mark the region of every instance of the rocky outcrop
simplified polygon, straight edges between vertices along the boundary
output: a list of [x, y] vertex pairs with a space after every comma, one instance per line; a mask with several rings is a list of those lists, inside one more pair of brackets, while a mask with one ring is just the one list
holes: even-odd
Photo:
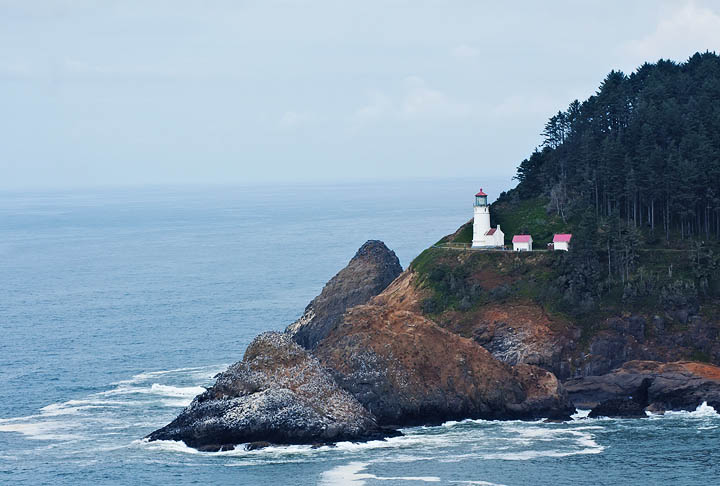
[[677, 362], [663, 363], [655, 361], [632, 361], [611, 372], [600, 376], [589, 376], [566, 381], [565, 385], [571, 399], [577, 408], [593, 408], [604, 402], [611, 400], [622, 400], [634, 395], [645, 379], [650, 381], [647, 390], [647, 402], [644, 409], [659, 412], [669, 410], [693, 410], [704, 402], [720, 411], [720, 368], [709, 364], [694, 362]]
[[385, 292], [370, 304], [355, 307], [347, 312], [341, 324], [318, 344], [316, 354], [323, 364], [331, 370], [341, 387], [347, 390], [377, 417], [379, 423], [393, 426], [437, 423], [448, 420], [467, 418], [499, 419], [566, 418], [574, 411], [562, 386], [552, 373], [530, 365], [514, 367], [499, 361], [474, 341], [449, 332], [418, 313], [392, 306], [392, 302], [408, 302], [401, 294], [402, 285], [394, 285]]
[[376, 240], [368, 240], [357, 252], [347, 265], [327, 283], [319, 295], [311, 301], [300, 318], [285, 330], [298, 343], [307, 349], [314, 349], [319, 341], [326, 336], [340, 321], [345, 311], [351, 307], [365, 303], [385, 289], [402, 271], [398, 258], [383, 242]]
[[592, 418], [602, 417], [621, 418], [643, 418], [647, 416], [645, 410], [649, 404], [649, 394], [648, 390], [652, 383], [651, 378], [644, 378], [639, 386], [631, 395], [620, 398], [613, 398], [602, 402], [592, 409], [588, 416]]
[[348, 440], [369, 440], [397, 434], [393, 431], [379, 427], [374, 417], [350, 394], [338, 386], [332, 377], [315, 358], [285, 335], [277, 333], [264, 333], [256, 338], [247, 349], [243, 359], [218, 376], [215, 384], [199, 396], [171, 423], [147, 436], [151, 440], [182, 440], [189, 446], [204, 450], [217, 450], [229, 448], [242, 443], [263, 443], [267, 444], [324, 443]]

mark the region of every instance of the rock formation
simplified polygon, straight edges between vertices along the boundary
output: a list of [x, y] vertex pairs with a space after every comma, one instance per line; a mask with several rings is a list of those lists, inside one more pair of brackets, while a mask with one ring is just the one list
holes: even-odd
[[676, 362], [664, 363], [653, 361], [630, 361], [612, 372], [598, 376], [589, 376], [566, 381], [565, 386], [573, 403], [580, 408], [594, 408], [606, 401], [623, 399], [634, 395], [645, 379], [648, 381], [646, 410], [660, 412], [670, 410], [693, 410], [704, 402], [720, 411], [720, 367], [708, 364], [693, 362]]
[[327, 335], [340, 321], [345, 311], [353, 306], [363, 304], [384, 290], [402, 271], [398, 258], [382, 241], [368, 240], [357, 252], [347, 265], [327, 283], [320, 294], [309, 303], [301, 317], [287, 328], [286, 332], [292, 336], [295, 341], [307, 349], [314, 349], [319, 341]]
[[[477, 343], [449, 332], [418, 313], [393, 307], [398, 295], [390, 299], [382, 293], [375, 302], [350, 309], [340, 325], [317, 345], [316, 355], [332, 371], [340, 386], [347, 390], [375, 415], [381, 424], [398, 425], [426, 424], [465, 418], [506, 419], [527, 419], [543, 417], [566, 418], [574, 411], [561, 385], [552, 373], [530, 365], [511, 366], [499, 361]], [[388, 292], [396, 292], [398, 288], [389, 288]]]
[[283, 334], [269, 332], [258, 336], [247, 349], [243, 359], [218, 376], [215, 384], [197, 397], [173, 422], [149, 435], [149, 440], [182, 440], [189, 446], [204, 450], [217, 450], [231, 448], [237, 444], [258, 442], [280, 444], [309, 443], [324, 443], [348, 440], [368, 440], [394, 435], [394, 431], [381, 429], [371, 414], [351, 395], [338, 387], [333, 379], [314, 357]]
[[468, 418], [503, 419], [567, 418], [574, 410], [562, 385], [551, 372], [529, 364], [520, 363], [515, 366], [501, 362], [474, 340], [451, 332], [421, 314], [419, 303], [424, 294], [410, 269], [397, 278], [401, 270], [397, 258], [382, 242], [368, 241], [358, 252], [347, 267], [338, 273], [308, 306], [302, 318], [288, 328], [286, 334], [266, 333], [256, 338], [246, 351], [244, 358], [219, 375], [215, 384], [196, 398], [173, 422], [149, 435], [149, 440], [181, 440], [190, 446], [205, 450], [217, 450], [243, 443], [252, 448], [269, 444], [324, 443], [346, 440], [359, 441], [397, 434], [395, 426], [431, 423]]

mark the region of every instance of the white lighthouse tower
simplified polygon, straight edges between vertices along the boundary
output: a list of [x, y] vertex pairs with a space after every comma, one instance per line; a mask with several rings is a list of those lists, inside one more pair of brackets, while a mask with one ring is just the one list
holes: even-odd
[[475, 195], [474, 210], [473, 233], [472, 247], [481, 247], [492, 248], [504, 246], [504, 234], [500, 229], [500, 225], [493, 229], [490, 224], [490, 208], [487, 201], [487, 196], [482, 189]]

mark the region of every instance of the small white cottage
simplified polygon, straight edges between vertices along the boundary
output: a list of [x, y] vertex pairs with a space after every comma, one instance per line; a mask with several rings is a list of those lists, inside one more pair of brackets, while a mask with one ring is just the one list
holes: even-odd
[[532, 251], [532, 243], [533, 241], [531, 235], [514, 235], [512, 240], [513, 246], [513, 251]]
[[474, 210], [473, 233], [472, 247], [498, 248], [504, 246], [504, 234], [501, 230], [499, 225], [495, 228], [491, 228], [490, 223], [490, 216], [489, 205], [487, 201], [487, 196], [482, 189], [475, 195]]
[[555, 234], [553, 238], [553, 249], [555, 250], [568, 251], [570, 242], [573, 234]]

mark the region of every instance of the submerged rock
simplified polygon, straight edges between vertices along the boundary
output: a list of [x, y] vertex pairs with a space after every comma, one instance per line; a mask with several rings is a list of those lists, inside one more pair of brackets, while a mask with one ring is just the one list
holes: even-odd
[[336, 382], [315, 358], [284, 334], [270, 332], [259, 335], [247, 349], [243, 359], [218, 376], [215, 384], [199, 396], [171, 423], [147, 436], [151, 440], [182, 440], [189, 446], [204, 450], [219, 450], [243, 443], [252, 443], [254, 448], [261, 444], [331, 443], [336, 441], [377, 439], [398, 433], [379, 427], [374, 417], [351, 395], [337, 386]]
[[630, 361], [609, 373], [598, 376], [589, 376], [566, 381], [565, 386], [573, 403], [580, 408], [593, 408], [609, 400], [625, 400], [634, 394], [648, 379], [647, 400], [643, 409], [658, 412], [670, 410], [694, 410], [704, 402], [720, 411], [720, 367], [704, 363], [692, 362], [677, 362], [663, 363], [655, 361]]
[[357, 252], [347, 265], [326, 284], [320, 294], [309, 303], [300, 319], [288, 327], [286, 331], [298, 343], [307, 349], [314, 349], [319, 341], [325, 337], [340, 321], [346, 310], [356, 305], [364, 304], [384, 290], [403, 271], [398, 258], [382, 241], [368, 240]]

